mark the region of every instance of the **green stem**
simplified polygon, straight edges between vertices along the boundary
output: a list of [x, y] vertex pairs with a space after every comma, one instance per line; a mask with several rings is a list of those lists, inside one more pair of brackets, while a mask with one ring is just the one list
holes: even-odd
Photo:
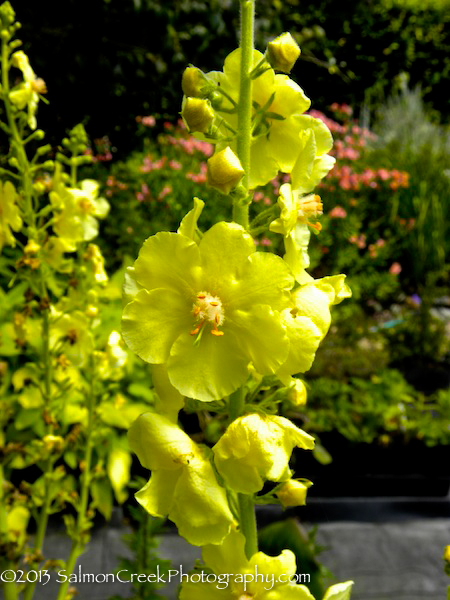
[[250, 559], [258, 550], [257, 526], [253, 498], [251, 495], [242, 494], [238, 494], [239, 507], [240, 513], [240, 523], [242, 532], [246, 539], [245, 551], [248, 559]]
[[76, 530], [69, 558], [66, 564], [65, 574], [69, 578], [60, 586], [58, 594], [57, 600], [65, 600], [67, 593], [70, 584], [69, 579], [74, 571], [77, 560], [84, 550], [85, 544], [85, 537], [86, 531], [89, 527], [86, 517], [89, 499], [89, 491], [91, 480], [91, 473], [93, 450], [93, 438], [95, 411], [94, 370], [91, 362], [90, 392], [88, 398], [88, 421], [86, 437], [86, 442], [84, 458], [85, 467], [82, 478], [80, 498], [77, 517]]
[[245, 398], [244, 389], [241, 387], [229, 396], [229, 419], [230, 423], [240, 416], [243, 412], [245, 404]]
[[241, 0], [241, 35], [240, 46], [241, 50], [240, 77], [240, 87], [238, 111], [237, 155], [245, 172], [242, 183], [247, 196], [243, 199], [235, 199], [233, 207], [233, 220], [248, 230], [249, 218], [249, 204], [251, 200], [249, 192], [250, 155], [252, 136], [252, 80], [251, 76], [253, 59], [254, 42], [253, 38], [254, 18], [254, 0]]
[[[37, 558], [41, 555], [47, 530], [51, 500], [51, 484], [50, 475], [53, 471], [54, 463], [54, 459], [49, 458], [44, 472], [44, 481], [45, 487], [44, 500], [40, 510], [37, 522], [37, 530], [35, 538], [33, 551]], [[50, 330], [49, 313], [47, 309], [43, 309], [43, 316], [42, 328], [43, 350], [44, 380], [43, 394], [45, 406], [51, 408], [51, 377]], [[27, 585], [24, 594], [24, 600], [32, 600], [37, 582], [32, 582]], [[47, 294], [44, 278], [41, 279], [42, 291], [42, 297], [45, 298]], [[53, 427], [51, 424], [47, 427], [50, 435], [53, 431]], [[37, 561], [30, 566], [33, 568], [38, 568], [38, 562]]]
[[23, 177], [23, 195], [25, 199], [25, 205], [26, 221], [34, 227], [35, 223], [33, 207], [33, 185], [28, 158], [24, 146], [23, 140], [18, 130], [9, 99], [10, 86], [9, 85], [9, 50], [7, 41], [2, 38], [2, 54], [1, 58], [2, 72], [2, 98], [4, 103], [8, 124], [11, 134], [11, 146], [19, 164], [19, 170]]

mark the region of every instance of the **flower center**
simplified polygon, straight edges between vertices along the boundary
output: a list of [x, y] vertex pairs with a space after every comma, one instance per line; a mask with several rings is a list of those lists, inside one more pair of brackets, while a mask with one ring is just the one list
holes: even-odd
[[313, 223], [309, 222], [309, 218], [313, 217], [314, 218], [319, 215], [323, 214], [323, 204], [319, 195], [313, 194], [308, 195], [298, 199], [298, 220], [302, 222], [306, 222], [307, 225], [320, 232], [322, 228], [321, 224], [317, 222]]
[[207, 292], [199, 292], [193, 305], [192, 313], [196, 319], [196, 324], [194, 328], [190, 333], [193, 335], [198, 335], [198, 341], [206, 323], [212, 324], [211, 334], [218, 336], [224, 335], [224, 332], [219, 330], [218, 327], [222, 325], [225, 319], [223, 307], [221, 299]]
[[82, 212], [84, 212], [88, 214], [92, 212], [93, 212], [94, 206], [92, 202], [87, 198], [82, 198], [79, 203], [79, 208], [80, 208]]

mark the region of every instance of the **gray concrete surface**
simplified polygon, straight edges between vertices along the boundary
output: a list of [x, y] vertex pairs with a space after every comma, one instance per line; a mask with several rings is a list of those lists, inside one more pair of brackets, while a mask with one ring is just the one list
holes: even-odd
[[[450, 578], [444, 574], [442, 558], [445, 546], [450, 543], [450, 518], [419, 518], [382, 521], [378, 510], [377, 522], [366, 522], [345, 520], [322, 522], [319, 526], [317, 541], [328, 549], [321, 554], [321, 561], [335, 574], [337, 582], [352, 579], [355, 583], [352, 600], [445, 600]], [[121, 540], [126, 529], [116, 521], [113, 526], [100, 528], [95, 531], [87, 552], [81, 558], [76, 572], [85, 576], [89, 574], [113, 574], [118, 566], [118, 557], [130, 553]], [[185, 573], [193, 566], [195, 559], [200, 557], [200, 549], [192, 547], [174, 533], [169, 533], [161, 538], [160, 555], [173, 561], [173, 570], [182, 567]], [[80, 582], [76, 584], [79, 600], [107, 600], [112, 596], [131, 597], [130, 584], [116, 582]], [[46, 557], [67, 557], [70, 550], [63, 528], [54, 523], [46, 541]], [[57, 573], [53, 573], [50, 582], [45, 586], [39, 585], [35, 596], [35, 600], [55, 600], [57, 592]], [[176, 578], [163, 593], [171, 600], [176, 599], [177, 583]], [[333, 513], [325, 508], [325, 515]]]

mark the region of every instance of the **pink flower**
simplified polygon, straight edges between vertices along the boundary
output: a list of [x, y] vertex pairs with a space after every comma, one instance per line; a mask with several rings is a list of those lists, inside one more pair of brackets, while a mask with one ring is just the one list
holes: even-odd
[[340, 206], [336, 206], [331, 210], [330, 215], [331, 218], [345, 218], [347, 217], [347, 213], [345, 209], [344, 208]]
[[182, 164], [179, 162], [175, 160], [171, 160], [169, 163], [169, 167], [175, 170], [181, 170], [182, 168]]
[[391, 174], [387, 169], [381, 168], [377, 171], [379, 177], [384, 181], [388, 180], [391, 176]]
[[168, 185], [166, 185], [162, 190], [159, 195], [158, 198], [160, 200], [164, 199], [165, 197], [171, 193], [172, 193], [173, 189], [172, 186]]
[[143, 125], [148, 127], [152, 127], [156, 124], [156, 120], [154, 116], [144, 116], [143, 118], [142, 116], [141, 122]]
[[389, 272], [390, 274], [395, 276], [399, 275], [402, 270], [402, 267], [398, 262], [394, 262], [391, 266], [389, 270]]

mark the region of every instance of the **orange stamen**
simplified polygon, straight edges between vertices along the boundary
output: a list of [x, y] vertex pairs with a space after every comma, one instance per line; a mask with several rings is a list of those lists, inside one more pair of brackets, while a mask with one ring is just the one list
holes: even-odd
[[200, 294], [196, 297], [201, 300], [201, 299], [205, 299], [206, 297], [206, 295], [204, 294]]
[[204, 321], [202, 321], [195, 329], [190, 332], [190, 335], [197, 335], [200, 331], [204, 323]]

